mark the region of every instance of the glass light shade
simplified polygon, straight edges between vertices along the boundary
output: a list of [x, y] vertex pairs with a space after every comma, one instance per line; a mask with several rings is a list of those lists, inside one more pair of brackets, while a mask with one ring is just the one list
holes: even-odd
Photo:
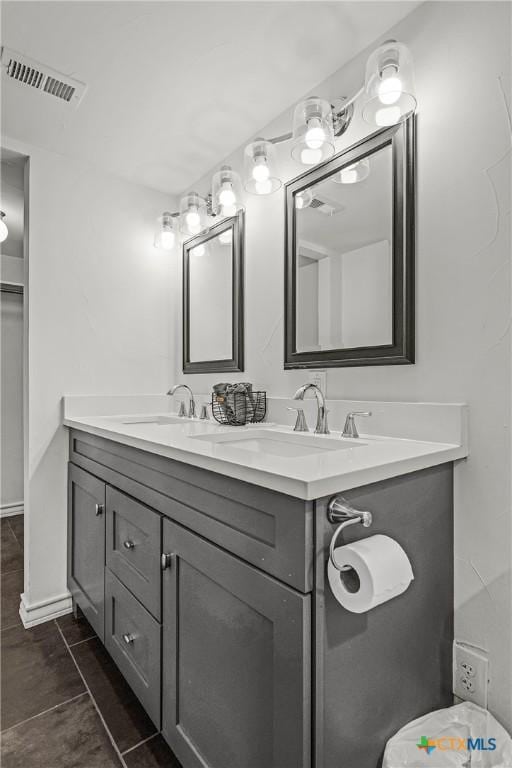
[[328, 159], [335, 153], [334, 133], [331, 106], [328, 101], [315, 97], [311, 97], [298, 104], [295, 109], [293, 123], [293, 140], [291, 153], [293, 158], [304, 165], [309, 166], [315, 165]]
[[313, 194], [311, 188], [307, 188], [295, 194], [295, 209], [300, 210], [306, 208], [310, 206], [313, 199]]
[[205, 255], [206, 251], [206, 246], [203, 244], [199, 244], [193, 248], [191, 252], [198, 257], [201, 257]]
[[367, 60], [362, 115], [366, 122], [381, 127], [393, 125], [404, 120], [415, 111], [417, 103], [415, 94], [413, 62], [411, 52], [404, 44], [389, 40], [373, 52]]
[[347, 166], [334, 176], [331, 178], [334, 182], [342, 184], [351, 184], [360, 182], [367, 178], [370, 172], [370, 162], [368, 158], [365, 158], [351, 165]]
[[202, 198], [195, 192], [190, 192], [181, 199], [180, 204], [180, 231], [187, 236], [192, 236], [198, 234], [207, 227], [208, 223], [206, 200]]
[[218, 238], [220, 243], [224, 245], [227, 245], [232, 243], [232, 239], [233, 239], [232, 235], [233, 233], [232, 229], [229, 229], [219, 234]]
[[4, 221], [5, 213], [0, 211], [0, 243], [5, 241], [7, 239], [8, 235], [8, 228]]
[[155, 247], [163, 250], [172, 250], [176, 241], [176, 233], [174, 227], [174, 220], [170, 212], [164, 212], [161, 217], [158, 218], [158, 225], [155, 233], [154, 244]]
[[263, 139], [256, 139], [255, 141], [246, 146], [244, 153], [244, 188], [252, 194], [261, 195], [271, 194], [280, 188], [282, 184], [277, 168], [277, 155], [275, 146], [270, 142]]
[[225, 217], [234, 216], [238, 211], [243, 209], [242, 200], [243, 194], [240, 176], [228, 166], [223, 166], [220, 170], [213, 175], [212, 182], [212, 213], [217, 216]]

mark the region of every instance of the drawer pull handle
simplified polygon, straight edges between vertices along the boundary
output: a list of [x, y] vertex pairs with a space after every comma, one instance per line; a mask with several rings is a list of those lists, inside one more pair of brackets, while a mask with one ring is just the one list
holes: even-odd
[[95, 514], [96, 516], [100, 516], [103, 514], [104, 510], [104, 505], [102, 504], [96, 503], [95, 506]]
[[135, 638], [133, 635], [126, 633], [124, 634], [123, 635], [123, 639], [126, 644], [129, 645], [133, 643]]
[[161, 566], [162, 570], [165, 570], [171, 566], [172, 560], [172, 555], [167, 553], [163, 553], [161, 557]]
[[130, 540], [126, 540], [123, 545], [125, 549], [129, 550], [133, 550], [135, 548], [135, 544], [134, 542]]

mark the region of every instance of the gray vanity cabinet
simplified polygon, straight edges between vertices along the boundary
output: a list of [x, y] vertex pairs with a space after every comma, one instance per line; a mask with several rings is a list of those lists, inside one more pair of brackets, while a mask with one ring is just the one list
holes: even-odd
[[342, 492], [353, 507], [373, 512], [372, 528], [353, 526], [342, 533], [345, 544], [378, 533], [393, 537], [406, 550], [416, 577], [404, 594], [363, 614], [350, 613], [336, 602], [325, 578], [329, 546], [335, 527], [326, 514], [332, 495], [309, 502], [276, 492], [75, 430], [70, 437], [69, 492], [69, 590], [184, 768], [379, 768], [384, 744], [403, 724], [428, 711], [450, 705], [453, 628], [453, 467], [448, 463]]
[[301, 594], [176, 524], [163, 520], [163, 552], [168, 555], [163, 577], [162, 710], [162, 732], [181, 763], [188, 768], [306, 768], [310, 765], [310, 626], [311, 596]]
[[105, 504], [106, 484], [95, 477], [70, 463], [68, 485], [68, 587], [75, 603], [79, 606], [99, 637], [104, 640], [104, 575], [105, 553]]

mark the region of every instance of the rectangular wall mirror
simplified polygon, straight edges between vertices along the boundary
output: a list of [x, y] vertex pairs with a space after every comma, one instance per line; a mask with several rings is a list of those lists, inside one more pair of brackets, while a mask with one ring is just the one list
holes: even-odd
[[185, 242], [183, 246], [183, 373], [202, 373], [244, 370], [243, 285], [244, 216], [241, 211], [237, 216], [222, 220], [207, 231]]
[[285, 368], [309, 368], [414, 363], [414, 118], [405, 123], [380, 131], [291, 182], [286, 186], [286, 247]]

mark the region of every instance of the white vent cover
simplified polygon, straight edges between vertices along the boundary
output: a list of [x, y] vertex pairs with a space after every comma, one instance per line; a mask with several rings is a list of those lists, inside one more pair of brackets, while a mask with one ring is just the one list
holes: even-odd
[[338, 202], [324, 195], [316, 193], [309, 207], [327, 216], [332, 216], [345, 210], [345, 206]]
[[4, 46], [2, 50], [1, 61], [5, 76], [24, 86], [36, 89], [42, 92], [55, 97], [76, 107], [80, 102], [85, 92], [87, 86], [81, 82], [56, 71], [15, 51]]

